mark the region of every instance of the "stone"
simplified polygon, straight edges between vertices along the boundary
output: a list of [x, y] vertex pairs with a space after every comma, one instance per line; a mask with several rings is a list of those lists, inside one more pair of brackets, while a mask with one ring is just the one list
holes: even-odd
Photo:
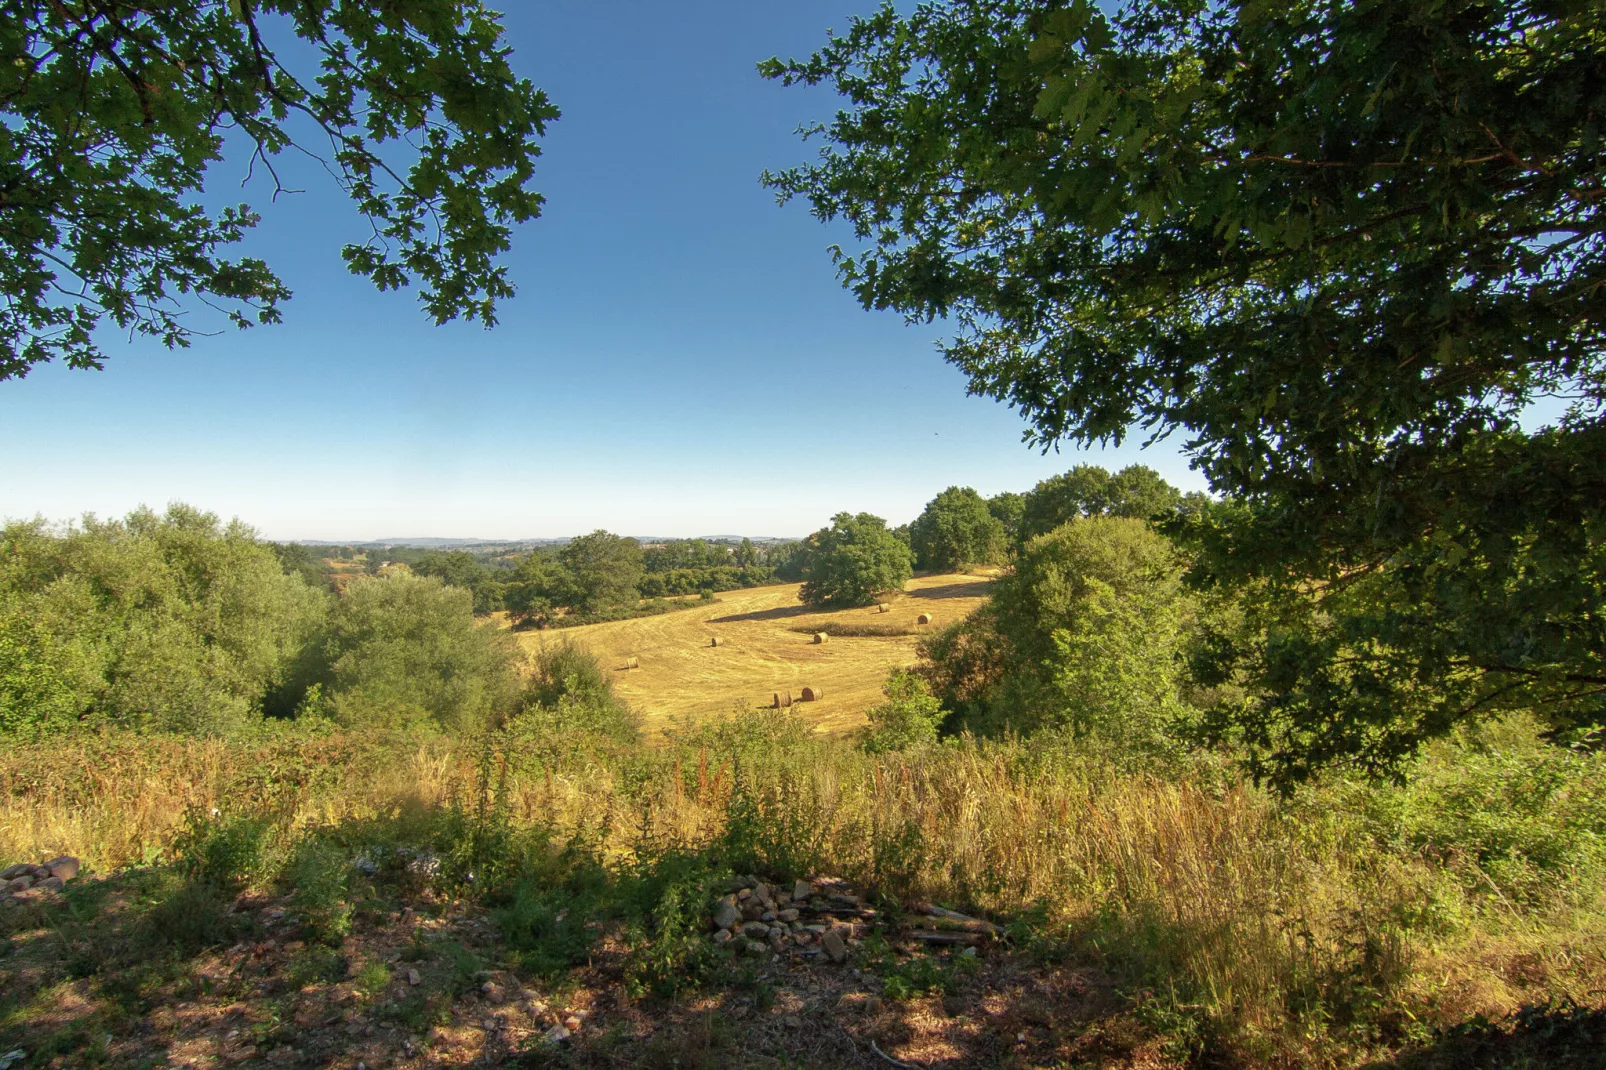
[[733, 938], [732, 933], [729, 929], [722, 928], [713, 933], [713, 941], [717, 944], [724, 944], [728, 942]]
[[756, 899], [762, 900], [772, 898], [768, 884], [760, 883], [751, 890], [751, 896]]
[[776, 953], [783, 951], [786, 945], [786, 937], [783, 932], [772, 930], [768, 937], [768, 942], [771, 950]]
[[792, 939], [799, 947], [806, 947], [810, 945], [814, 939], [813, 935], [805, 931], [793, 933]]
[[297, 1052], [293, 1048], [286, 1046], [281, 1046], [272, 1050], [267, 1057], [270, 1061], [283, 1064], [293, 1062], [297, 1057]]
[[772, 923], [777, 920], [777, 914], [771, 910], [765, 910], [760, 916], [759, 921], [766, 923]]
[[65, 881], [70, 880], [77, 876], [81, 868], [78, 858], [64, 855], [43, 863], [44, 868], [48, 870], [50, 875]]
[[762, 956], [770, 953], [766, 943], [755, 940], [748, 943], [746, 949], [750, 955], [758, 956]]
[[767, 937], [770, 927], [761, 921], [754, 920], [741, 925], [741, 934], [753, 939], [763, 939]]
[[577, 1032], [582, 1028], [583, 1020], [578, 1013], [570, 1015], [564, 1019], [563, 1025], [572, 1033]]
[[33, 877], [33, 865], [25, 863], [19, 863], [0, 870], [0, 881], [10, 881], [23, 876]]
[[801, 912], [795, 908], [788, 908], [777, 913], [777, 918], [781, 921], [788, 923], [792, 923], [798, 921]]
[[416, 969], [409, 969], [406, 976], [408, 985], [415, 986], [421, 984], [421, 977]]
[[36, 888], [51, 892], [59, 892], [64, 889], [65, 883], [60, 877], [51, 876], [39, 881], [35, 886]]
[[568, 1041], [571, 1036], [571, 1031], [564, 1026], [560, 1024], [554, 1026], [543, 1035], [542, 1043], [551, 1046], [556, 1046]]
[[742, 920], [741, 913], [737, 908], [734, 897], [727, 896], [718, 901], [712, 913], [713, 924], [718, 929], [724, 930], [733, 928]]
[[0, 890], [0, 894], [11, 894], [27, 890], [34, 884], [34, 878], [29, 874], [7, 880]]
[[763, 915], [763, 908], [761, 904], [752, 900], [748, 900], [742, 907], [742, 914], [745, 919], [751, 921], [757, 921]]
[[791, 896], [793, 901], [806, 901], [813, 893], [814, 889], [810, 883], [799, 879], [794, 885]]
[[847, 957], [847, 947], [841, 935], [834, 929], [825, 933], [821, 940], [822, 946], [827, 954], [833, 962], [840, 963], [845, 962]]
[[966, 949], [960, 952], [961, 957], [972, 958], [977, 957], [977, 949], [973, 946], [964, 948]]
[[744, 901], [748, 900], [752, 895], [752, 889], [743, 887], [737, 894], [739, 900]]

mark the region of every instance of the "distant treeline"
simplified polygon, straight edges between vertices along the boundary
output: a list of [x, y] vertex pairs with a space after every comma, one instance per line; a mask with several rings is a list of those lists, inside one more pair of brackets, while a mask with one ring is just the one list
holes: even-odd
[[523, 554], [501, 549], [485, 550], [339, 546], [311, 548], [297, 544], [273, 544], [282, 566], [311, 585], [337, 589], [354, 577], [404, 567], [415, 575], [439, 578], [446, 586], [470, 592], [476, 616], [506, 610], [519, 626], [554, 627], [613, 620], [675, 608], [662, 599], [715, 593], [779, 582], [805, 583], [804, 598], [812, 603], [863, 604], [901, 586], [912, 568], [936, 573], [1009, 562], [1027, 542], [1075, 516], [1105, 515], [1149, 519], [1197, 509], [1204, 496], [1182, 494], [1149, 468], [1134, 465], [1114, 473], [1083, 464], [1040, 483], [1027, 493], [1004, 492], [987, 499], [971, 488], [951, 487], [936, 496], [912, 523], [890, 529], [876, 516], [842, 517], [804, 540], [759, 544], [752, 541], [686, 539], [647, 544], [601, 530]]
[[600, 531], [524, 554], [503, 551], [442, 550], [400, 546], [378, 548], [349, 546], [311, 547], [294, 543], [269, 544], [286, 571], [300, 575], [309, 585], [337, 591], [354, 576], [378, 574], [403, 567], [415, 575], [437, 577], [448, 586], [470, 592], [476, 616], [508, 610], [520, 625], [546, 626], [590, 623], [657, 611], [667, 607], [640, 603], [669, 597], [698, 595], [802, 579], [802, 542], [758, 543], [746, 538], [736, 541], [689, 539], [642, 545], [636, 540]]

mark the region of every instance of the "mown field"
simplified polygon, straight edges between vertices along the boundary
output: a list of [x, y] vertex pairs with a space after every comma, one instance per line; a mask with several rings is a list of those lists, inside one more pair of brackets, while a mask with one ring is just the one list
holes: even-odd
[[[804, 686], [825, 691], [823, 700], [797, 708], [808, 722], [833, 733], [864, 725], [866, 709], [880, 701], [887, 670], [913, 663], [923, 627], [916, 622], [921, 614], [931, 614], [934, 627], [962, 618], [982, 603], [990, 583], [989, 575], [957, 573], [917, 577], [888, 601], [888, 613], [877, 609], [815, 610], [801, 604], [796, 583], [723, 593], [716, 604], [647, 617], [553, 631], [521, 631], [519, 640], [532, 652], [547, 644], [573, 642], [594, 652], [613, 673], [617, 690], [641, 716], [643, 729], [651, 736], [676, 721], [686, 722], [770, 705], [779, 690], [798, 696]], [[825, 644], [814, 644], [812, 632], [834, 632]], [[637, 669], [622, 668], [632, 656], [639, 660]], [[893, 634], [846, 634], [861, 631]]]

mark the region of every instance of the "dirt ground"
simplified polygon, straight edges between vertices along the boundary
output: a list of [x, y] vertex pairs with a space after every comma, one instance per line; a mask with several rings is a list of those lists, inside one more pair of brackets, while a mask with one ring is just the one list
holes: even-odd
[[[983, 602], [992, 578], [984, 574], [947, 574], [917, 577], [888, 601], [888, 613], [874, 608], [816, 611], [801, 604], [796, 583], [721, 593], [717, 603], [654, 616], [567, 629], [519, 632], [520, 641], [530, 650], [565, 640], [581, 643], [595, 652], [614, 673], [618, 692], [639, 712], [648, 731], [702, 718], [771, 704], [775, 693], [788, 691], [796, 698], [805, 686], [825, 692], [823, 700], [798, 706], [798, 712], [827, 732], [849, 731], [865, 723], [865, 711], [882, 699], [881, 688], [889, 669], [914, 663], [920, 634], [965, 617]], [[832, 635], [823, 645], [812, 642], [814, 630], [859, 627], [903, 631], [899, 634], [860, 636]], [[922, 613], [933, 617], [931, 626], [916, 623]], [[638, 669], [623, 668], [630, 657], [638, 658]]]

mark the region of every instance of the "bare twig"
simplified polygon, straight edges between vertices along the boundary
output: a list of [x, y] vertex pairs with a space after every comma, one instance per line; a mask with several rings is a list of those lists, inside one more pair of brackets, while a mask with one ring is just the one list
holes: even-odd
[[916, 1064], [911, 1063], [899, 1060], [882, 1051], [877, 1045], [875, 1041], [871, 1040], [870, 1045], [871, 1051], [893, 1066], [903, 1068], [903, 1070], [919, 1070]]

